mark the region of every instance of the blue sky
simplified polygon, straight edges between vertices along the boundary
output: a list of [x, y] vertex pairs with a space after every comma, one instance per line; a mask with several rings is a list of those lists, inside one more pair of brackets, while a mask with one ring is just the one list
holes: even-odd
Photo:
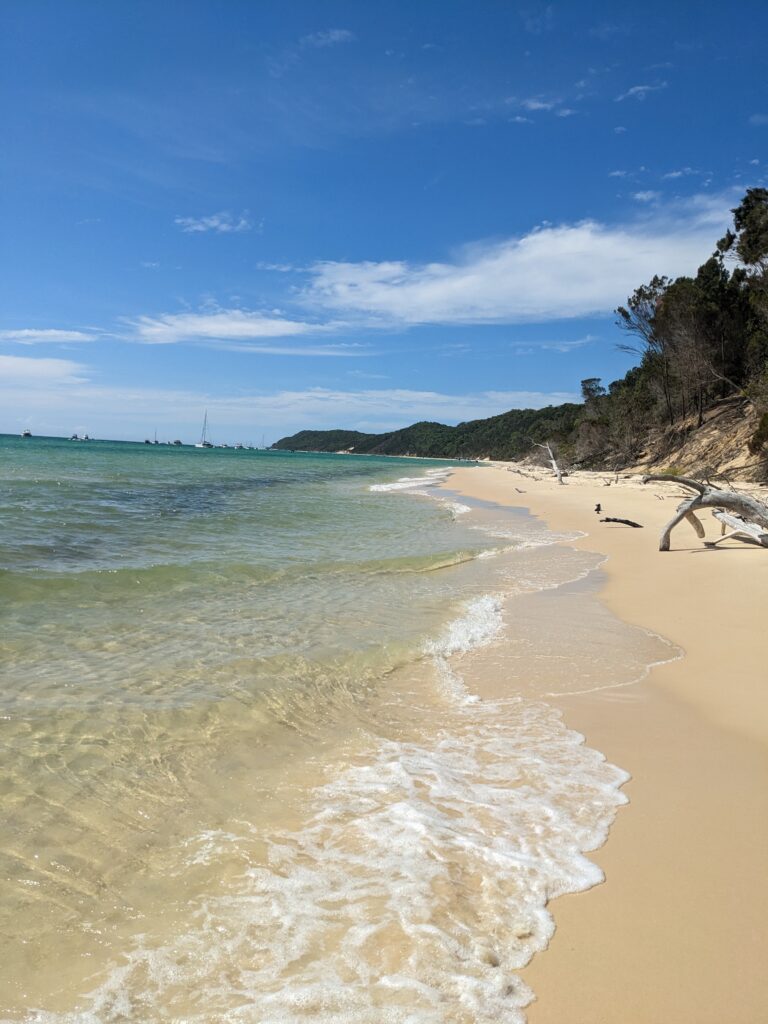
[[215, 441], [269, 441], [307, 426], [386, 430], [424, 418], [450, 422], [574, 399], [584, 376], [617, 379], [629, 366], [611, 310], [654, 273], [687, 274], [708, 256], [745, 188], [766, 183], [768, 126], [768, 6], [761, 3], [651, 3], [405, 2], [372, 3], [98, 0], [5, 0], [0, 47], [2, 210], [0, 333], [0, 430], [139, 439], [151, 435], [196, 440], [206, 407]]

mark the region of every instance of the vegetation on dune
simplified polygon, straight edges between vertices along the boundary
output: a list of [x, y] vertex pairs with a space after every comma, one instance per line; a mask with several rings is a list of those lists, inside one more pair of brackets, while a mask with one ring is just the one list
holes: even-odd
[[528, 454], [535, 443], [550, 440], [571, 464], [617, 467], [634, 463], [648, 446], [650, 434], [665, 427], [674, 434], [681, 424], [702, 425], [706, 412], [723, 399], [739, 398], [756, 411], [760, 423], [749, 444], [751, 453], [768, 461], [768, 189], [750, 188], [734, 212], [733, 229], [717, 242], [714, 252], [693, 277], [666, 278], [657, 276], [638, 288], [616, 312], [618, 325], [627, 337], [621, 348], [639, 355], [639, 363], [622, 378], [605, 387], [597, 377], [581, 381], [583, 404], [566, 404], [539, 410], [513, 410], [491, 418], [448, 426], [424, 421], [386, 434], [367, 434], [351, 431], [306, 431], [277, 441], [275, 448], [436, 457], [518, 459]]

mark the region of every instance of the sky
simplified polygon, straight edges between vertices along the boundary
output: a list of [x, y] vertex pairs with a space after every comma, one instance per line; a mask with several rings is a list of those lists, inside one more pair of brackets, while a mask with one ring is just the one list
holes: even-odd
[[691, 274], [710, 255], [746, 188], [765, 184], [768, 170], [768, 5], [757, 2], [538, 3], [495, 0], [390, 0], [386, 3], [285, 0], [3, 0], [0, 22], [0, 431], [126, 439], [198, 440], [206, 409], [213, 441], [261, 444], [309, 427], [385, 431], [425, 419], [449, 423], [579, 399], [582, 378], [619, 379], [633, 363], [612, 311], [654, 274]]

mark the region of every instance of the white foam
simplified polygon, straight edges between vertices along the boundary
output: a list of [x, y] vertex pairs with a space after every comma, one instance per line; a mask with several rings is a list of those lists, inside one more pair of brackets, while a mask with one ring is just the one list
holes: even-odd
[[472, 528], [495, 537], [511, 540], [515, 549], [521, 550], [552, 546], [558, 544], [567, 543], [588, 536], [584, 533], [579, 531], [567, 532], [558, 532], [552, 531], [542, 526], [538, 528], [530, 522], [524, 525], [508, 524], [507, 523], [475, 524]]
[[[628, 777], [587, 747], [546, 705], [500, 700], [457, 709], [427, 747], [421, 742], [381, 741], [313, 793], [302, 828], [265, 834], [244, 828], [236, 845], [240, 861], [251, 863], [224, 895], [213, 895], [193, 908], [192, 927], [171, 941], [158, 944], [145, 934], [92, 996], [87, 1010], [73, 1015], [41, 1014], [28, 1019], [59, 1024], [176, 1019], [195, 1024], [212, 1020], [294, 1024], [306, 1020], [326, 1024], [519, 1024], [532, 993], [515, 973], [550, 939], [554, 926], [545, 905], [554, 895], [586, 889], [603, 879], [600, 870], [583, 855], [601, 844], [618, 805], [626, 801], [617, 788]], [[232, 833], [206, 833], [185, 844], [193, 860], [234, 854]], [[255, 854], [264, 843], [267, 857]]]
[[369, 485], [369, 492], [384, 492], [404, 490], [409, 490], [414, 488], [428, 486], [432, 487], [448, 479], [454, 469], [450, 468], [429, 469], [421, 477], [403, 477], [392, 483]]
[[464, 653], [475, 647], [488, 643], [502, 629], [502, 599], [500, 595], [488, 594], [474, 599], [466, 604], [464, 613], [449, 624], [438, 638], [427, 641], [424, 648], [426, 653], [437, 657], [446, 658], [458, 653]]

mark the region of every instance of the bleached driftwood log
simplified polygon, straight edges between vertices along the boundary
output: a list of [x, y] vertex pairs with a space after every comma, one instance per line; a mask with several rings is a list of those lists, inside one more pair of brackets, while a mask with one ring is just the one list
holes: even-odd
[[685, 512], [685, 518], [691, 525], [700, 539], [705, 538], [705, 531], [701, 522], [692, 511]]
[[[762, 546], [768, 547], [768, 530], [755, 523], [745, 521], [739, 517], [719, 510], [713, 510], [713, 516], [721, 523], [721, 537], [714, 541], [705, 542], [706, 546], [713, 547], [722, 541], [735, 536], [749, 539], [756, 542]], [[731, 529], [726, 532], [727, 528]]]
[[533, 442], [534, 446], [544, 449], [548, 452], [553, 471], [560, 485], [563, 485], [563, 474], [557, 462], [550, 443], [548, 442], [544, 443], [544, 444]]
[[690, 478], [660, 475], [650, 475], [643, 478], [643, 483], [664, 481], [678, 484], [696, 492], [693, 497], [682, 502], [678, 507], [675, 515], [665, 527], [660, 538], [659, 551], [668, 551], [670, 547], [670, 536], [673, 528], [685, 518], [692, 519], [695, 509], [707, 507], [726, 510], [736, 514], [749, 524], [754, 524], [768, 532], [768, 506], [750, 495], [730, 490], [722, 490]]

